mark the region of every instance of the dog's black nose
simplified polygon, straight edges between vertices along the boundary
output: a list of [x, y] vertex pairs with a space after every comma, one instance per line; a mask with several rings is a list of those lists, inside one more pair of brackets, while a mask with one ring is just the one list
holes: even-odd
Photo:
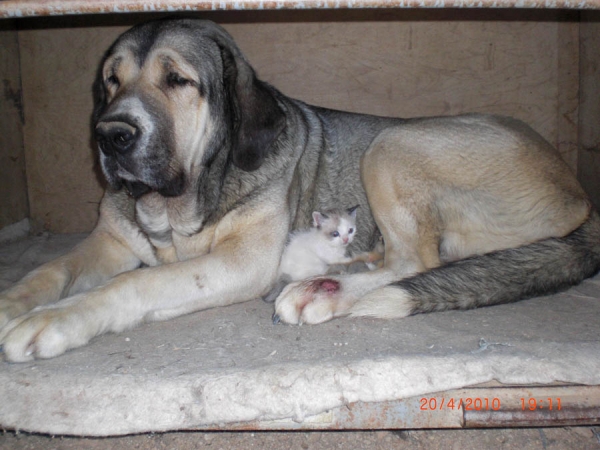
[[127, 123], [118, 121], [113, 121], [111, 122], [100, 122], [96, 127], [96, 139], [102, 152], [106, 154], [112, 154], [117, 153], [124, 154], [131, 150], [139, 136], [139, 130], [135, 127]]

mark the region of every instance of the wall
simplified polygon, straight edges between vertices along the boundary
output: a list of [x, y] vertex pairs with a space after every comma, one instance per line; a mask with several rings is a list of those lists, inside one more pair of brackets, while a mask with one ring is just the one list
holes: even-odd
[[21, 83], [19, 69], [19, 48], [15, 23], [11, 21], [0, 22], [0, 92], [0, 228], [9, 225], [27, 217], [28, 211], [27, 190], [25, 172], [25, 157], [23, 143], [23, 132], [22, 128], [23, 114], [21, 91]]
[[584, 188], [590, 195], [596, 206], [600, 209], [600, 68], [598, 64], [598, 55], [600, 55], [600, 12], [587, 12], [582, 17], [580, 42], [581, 48], [580, 73], [581, 81], [580, 87], [581, 101], [579, 126], [580, 148], [578, 163], [578, 174]]
[[[281, 89], [284, 93], [321, 106], [385, 115], [417, 116], [479, 111], [513, 115], [528, 122], [559, 149], [572, 168], [577, 168], [578, 146], [579, 32], [578, 13], [550, 11], [363, 10], [352, 11], [213, 13], [200, 15], [221, 23], [230, 31], [261, 77]], [[18, 25], [25, 110], [24, 137], [31, 216], [43, 228], [58, 232], [89, 231], [95, 223], [97, 207], [102, 191], [95, 168], [95, 156], [90, 144], [91, 85], [102, 53], [119, 33], [138, 21], [152, 16], [123, 15], [119, 16], [88, 16], [22, 20]]]

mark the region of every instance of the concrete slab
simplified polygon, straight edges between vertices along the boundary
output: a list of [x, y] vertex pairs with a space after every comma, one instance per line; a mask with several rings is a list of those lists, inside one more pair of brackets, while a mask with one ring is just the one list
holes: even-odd
[[[512, 304], [463, 312], [448, 312], [417, 316], [397, 321], [367, 319], [337, 320], [318, 326], [276, 326], [271, 323], [272, 306], [257, 300], [238, 305], [200, 312], [166, 322], [147, 324], [123, 333], [96, 338], [90, 345], [51, 360], [20, 364], [0, 363], [0, 428], [48, 433], [99, 436], [214, 427], [240, 422], [285, 419], [301, 422], [328, 410], [353, 402], [382, 402], [458, 388], [494, 380], [508, 384], [567, 382], [594, 385], [600, 382], [600, 276], [561, 294]], [[83, 237], [45, 235], [0, 246], [0, 288], [5, 287], [38, 264], [62, 253]]]

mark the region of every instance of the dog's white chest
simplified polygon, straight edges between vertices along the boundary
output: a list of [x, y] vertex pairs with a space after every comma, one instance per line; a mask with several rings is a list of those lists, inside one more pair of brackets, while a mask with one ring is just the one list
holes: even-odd
[[141, 229], [144, 231], [155, 246], [162, 247], [167, 246], [172, 244], [172, 239], [171, 235], [173, 230], [169, 220], [168, 212], [165, 198], [156, 194], [149, 194], [136, 201], [136, 220]]

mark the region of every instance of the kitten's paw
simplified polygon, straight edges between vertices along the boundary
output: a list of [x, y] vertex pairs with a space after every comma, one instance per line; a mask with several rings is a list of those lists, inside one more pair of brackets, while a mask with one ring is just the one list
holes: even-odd
[[362, 262], [354, 262], [349, 265], [348, 266], [347, 273], [349, 274], [353, 274], [365, 272], [370, 270], [368, 263]]
[[349, 308], [342, 294], [342, 285], [339, 279], [327, 277], [319, 277], [289, 284], [282, 292], [276, 301], [275, 310], [273, 317], [274, 323], [282, 322], [290, 324], [318, 324], [346, 314]]

